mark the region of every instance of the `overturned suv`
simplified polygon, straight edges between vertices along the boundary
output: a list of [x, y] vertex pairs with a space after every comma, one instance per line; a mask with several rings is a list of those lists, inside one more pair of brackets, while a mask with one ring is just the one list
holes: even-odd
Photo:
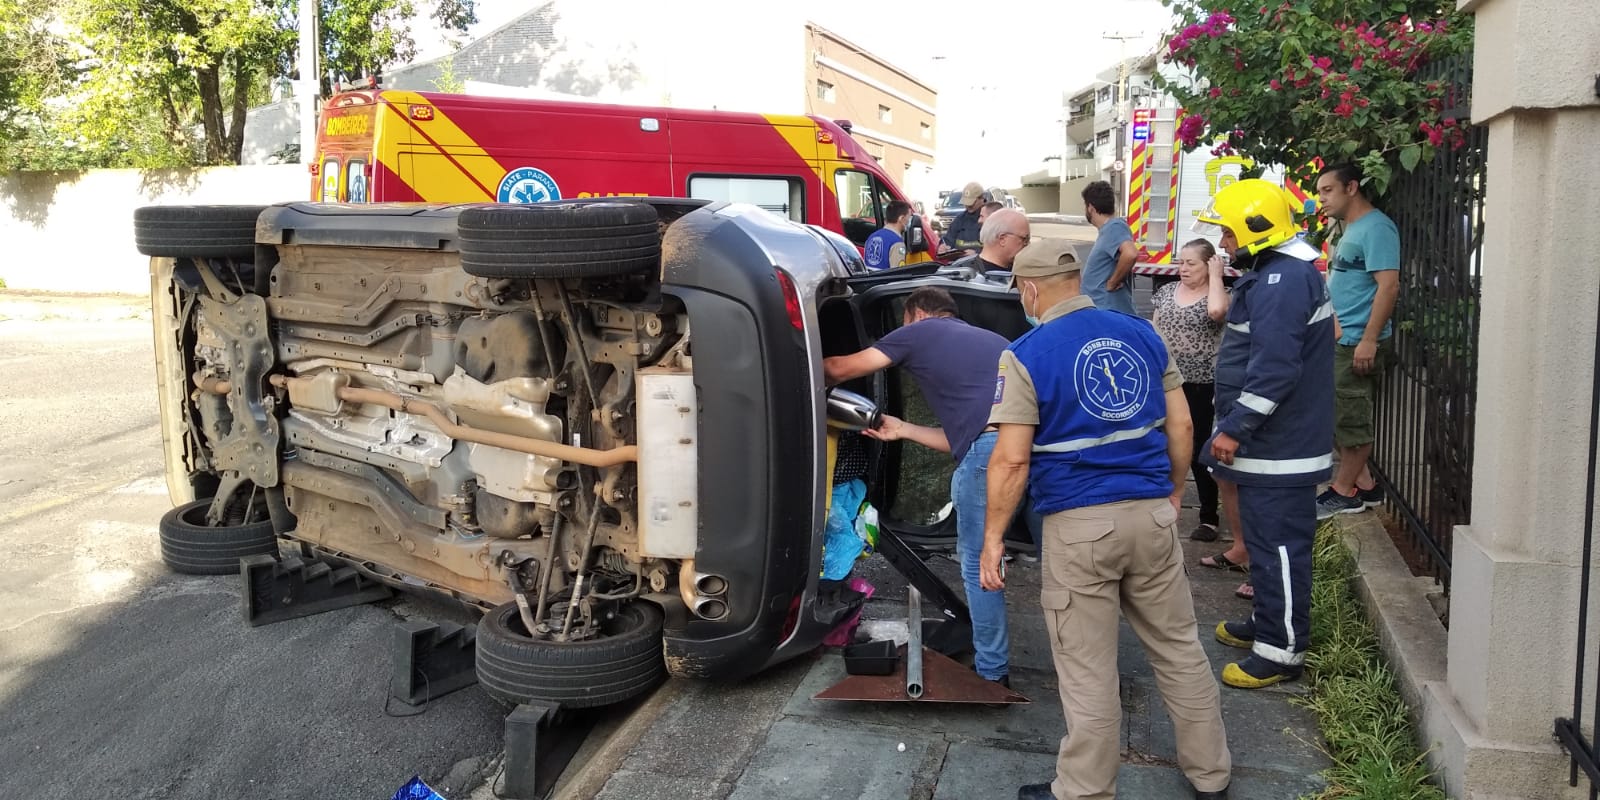
[[[401, 588], [441, 594], [482, 610], [477, 660], [480, 684], [500, 699], [600, 706], [644, 692], [665, 674], [733, 680], [813, 649], [852, 607], [826, 600], [819, 586], [827, 502], [830, 405], [835, 427], [871, 425], [883, 377], [854, 385], [866, 397], [828, 395], [822, 383], [821, 357], [853, 350], [898, 318], [886, 300], [904, 292], [852, 289], [853, 254], [817, 230], [789, 223], [752, 206], [654, 199], [522, 206], [322, 205], [147, 207], [136, 212], [137, 247], [151, 257], [159, 390], [170, 492], [176, 505], [160, 525], [163, 559], [180, 573], [237, 573], [240, 557], [283, 552]], [[874, 443], [874, 470], [887, 463]]]

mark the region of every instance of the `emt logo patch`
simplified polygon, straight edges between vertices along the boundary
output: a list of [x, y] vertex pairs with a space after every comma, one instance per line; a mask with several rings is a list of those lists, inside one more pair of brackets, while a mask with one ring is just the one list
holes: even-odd
[[1000, 404], [1003, 400], [1006, 377], [1002, 374], [997, 377], [993, 402], [994, 406]]
[[1138, 413], [1146, 403], [1149, 394], [1150, 378], [1148, 366], [1140, 355], [1125, 342], [1109, 338], [1094, 339], [1084, 345], [1075, 359], [1074, 380], [1080, 406], [1098, 418], [1108, 421], [1123, 421]]

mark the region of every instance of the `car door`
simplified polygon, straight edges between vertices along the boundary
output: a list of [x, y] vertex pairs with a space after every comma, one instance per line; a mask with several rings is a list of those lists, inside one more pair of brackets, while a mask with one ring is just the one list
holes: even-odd
[[[956, 531], [949, 488], [955, 465], [950, 455], [907, 442], [880, 443], [868, 439], [868, 500], [878, 509], [880, 526], [887, 527], [914, 545], [932, 548], [954, 547]], [[1013, 340], [1029, 329], [1015, 292], [1003, 285], [976, 280], [957, 280], [934, 274], [906, 274], [909, 268], [848, 279], [863, 339], [869, 344], [902, 324], [905, 298], [918, 288], [930, 286], [947, 289], [957, 302], [960, 318]], [[889, 368], [846, 387], [873, 397], [882, 411], [921, 425], [938, 425], [916, 381], [900, 368]], [[1031, 538], [1020, 516], [1006, 538], [1031, 549]]]

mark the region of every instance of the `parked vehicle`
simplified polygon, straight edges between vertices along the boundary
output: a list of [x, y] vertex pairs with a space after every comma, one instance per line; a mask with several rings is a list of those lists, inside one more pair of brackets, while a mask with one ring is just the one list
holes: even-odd
[[[449, 597], [484, 611], [477, 638], [479, 683], [502, 700], [602, 706], [646, 691], [663, 675], [735, 680], [813, 649], [855, 607], [819, 581], [831, 474], [826, 438], [870, 424], [877, 409], [912, 415], [915, 391], [895, 369], [825, 391], [822, 358], [854, 351], [900, 324], [901, 300], [918, 285], [943, 285], [956, 295], [966, 319], [1013, 337], [1028, 329], [1013, 291], [1002, 284], [940, 277], [932, 264], [867, 274], [849, 240], [739, 203], [627, 197], [524, 205], [353, 204], [291, 203], [269, 207], [148, 207], [135, 214], [138, 248], [151, 257], [158, 382], [169, 491], [177, 507], [160, 524], [162, 557], [174, 571], [209, 574], [236, 572], [240, 556], [279, 553], [280, 544], [395, 587]], [[949, 500], [934, 480], [903, 468], [901, 443], [867, 442], [869, 495], [887, 529], [928, 541], [952, 537], [954, 520], [926, 512]]]
[[[860, 247], [881, 224], [889, 201], [909, 199], [848, 132], [849, 123], [812, 116], [778, 115], [386, 90], [369, 81], [362, 89], [337, 93], [326, 102], [322, 113], [310, 196], [314, 201], [359, 203], [396, 201], [521, 203], [604, 197], [663, 196], [750, 203], [798, 222], [816, 224], [844, 235]], [[932, 228], [919, 218], [908, 228], [908, 264], [929, 260]]]
[[[1176, 253], [1182, 244], [1200, 236], [1192, 231], [1193, 222], [1218, 191], [1238, 180], [1244, 172], [1256, 168], [1253, 160], [1237, 155], [1215, 155], [1206, 146], [1187, 152], [1174, 144], [1176, 108], [1149, 109], [1152, 121], [1144, 139], [1134, 141], [1126, 174], [1127, 219], [1140, 252], [1133, 274], [1152, 277], [1157, 285], [1177, 279]], [[1316, 201], [1286, 177], [1280, 166], [1266, 168], [1262, 177], [1281, 182], [1294, 195], [1314, 209]], [[1229, 266], [1224, 275], [1230, 283], [1239, 273]], [[1326, 270], [1325, 259], [1318, 266]]]

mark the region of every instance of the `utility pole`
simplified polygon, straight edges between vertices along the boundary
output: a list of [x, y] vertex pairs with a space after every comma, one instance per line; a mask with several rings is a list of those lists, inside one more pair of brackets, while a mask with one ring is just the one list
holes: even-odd
[[1126, 204], [1128, 185], [1129, 166], [1126, 159], [1126, 141], [1128, 137], [1128, 81], [1129, 77], [1128, 60], [1126, 56], [1126, 42], [1131, 39], [1143, 39], [1142, 33], [1103, 33], [1102, 39], [1115, 40], [1119, 43], [1118, 79], [1115, 98], [1116, 106], [1115, 116], [1116, 130], [1116, 159], [1123, 167], [1116, 182], [1118, 211], [1124, 216], [1127, 212]]
[[298, 11], [299, 43], [298, 71], [300, 78], [296, 86], [299, 103], [300, 139], [300, 163], [311, 163], [315, 157], [315, 143], [317, 128], [317, 108], [320, 84], [317, 64], [319, 51], [317, 31], [319, 5], [317, 0], [299, 0]]

